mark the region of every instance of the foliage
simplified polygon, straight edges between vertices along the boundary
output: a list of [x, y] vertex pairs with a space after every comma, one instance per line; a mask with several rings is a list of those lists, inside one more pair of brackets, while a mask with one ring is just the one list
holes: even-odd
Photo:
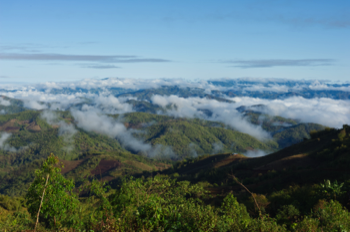
[[339, 202], [331, 200], [332, 201], [328, 202], [322, 200], [317, 204], [318, 208], [309, 215], [305, 217], [302, 221], [294, 225], [294, 230], [297, 231], [350, 231], [350, 213], [342, 207], [342, 206]]
[[327, 199], [331, 199], [335, 200], [344, 193], [346, 192], [342, 191], [342, 186], [343, 188], [344, 183], [340, 183], [339, 185], [336, 179], [333, 183], [329, 180], [324, 180], [324, 183], [321, 183], [320, 186], [319, 193], [321, 197]]
[[61, 175], [59, 166], [57, 168], [58, 158], [51, 154], [43, 164], [41, 170], [36, 170], [34, 182], [30, 186], [26, 195], [28, 210], [32, 217], [36, 219], [40, 204], [41, 205], [40, 214], [41, 218], [45, 223], [48, 226], [56, 228], [60, 228], [64, 225], [72, 226], [74, 223], [74, 218], [71, 218], [68, 214], [73, 211], [74, 211], [77, 206], [78, 202], [77, 198], [73, 192], [74, 184], [73, 180], [67, 180]]
[[[43, 129], [39, 132], [32, 132], [18, 122], [19, 132], [14, 132], [7, 142], [14, 148], [29, 147], [16, 153], [0, 150], [1, 172], [0, 191], [8, 195], [0, 195], [0, 229], [12, 230], [28, 230], [33, 229], [48, 174], [49, 176], [39, 220], [42, 230], [58, 229], [67, 230], [73, 228], [82, 230], [107, 231], [156, 231], [346, 231], [350, 230], [350, 217], [346, 207], [350, 207], [348, 195], [343, 193], [350, 190], [349, 157], [350, 127], [345, 125], [341, 130], [328, 129], [318, 132], [312, 132], [311, 137], [300, 143], [263, 157], [249, 158], [231, 152], [187, 158], [162, 171], [158, 167], [169, 167], [169, 163], [165, 163], [126, 151], [117, 141], [98, 134], [79, 131], [74, 138], [74, 150], [70, 153], [61, 150], [65, 143], [54, 128], [38, 118], [38, 114], [24, 111], [16, 116], [18, 121], [30, 118]], [[197, 141], [196, 152], [213, 149], [212, 142], [222, 142], [224, 151], [229, 151], [229, 143], [235, 139], [243, 146], [257, 145], [256, 141], [230, 130], [221, 128], [219, 124], [196, 119], [192, 120], [180, 120], [164, 116], [145, 114], [129, 114], [124, 118], [131, 128], [139, 126], [148, 130], [144, 135], [148, 142], [172, 145], [177, 149], [185, 151], [188, 142]], [[232, 171], [253, 193], [263, 213], [258, 216], [249, 195], [241, 191], [241, 187], [234, 183], [227, 177]], [[62, 169], [58, 166], [58, 159], [47, 154], [57, 148], [60, 160], [68, 166]], [[27, 192], [26, 201], [20, 197], [10, 197], [9, 195], [23, 195]], [[265, 143], [258, 146], [275, 146]], [[68, 120], [69, 114], [64, 114], [64, 118]], [[295, 125], [294, 129], [303, 127]], [[113, 180], [108, 183], [103, 181]], [[2, 122], [8, 122], [8, 118]]]
[[292, 204], [290, 205], [283, 205], [278, 211], [277, 216], [276, 214], [276, 219], [279, 224], [291, 224], [295, 222], [298, 218], [300, 214], [299, 210], [293, 205]]
[[12, 198], [8, 196], [0, 194], [0, 207], [1, 207], [7, 210], [11, 211], [15, 211], [19, 210], [22, 206], [23, 200], [22, 198]]
[[[225, 196], [219, 208], [207, 203], [214, 197], [199, 184], [192, 184], [187, 181], [181, 181], [162, 174], [147, 178], [138, 178], [128, 177], [124, 178], [118, 189], [113, 190], [103, 183], [95, 180], [91, 184], [87, 189], [90, 197], [75, 202], [75, 210], [65, 211], [66, 216], [76, 220], [57, 220], [61, 226], [44, 223], [45, 228], [58, 228], [65, 229], [72, 228], [88, 231], [209, 231], [315, 231], [348, 231], [350, 227], [350, 213], [337, 201], [319, 200], [308, 213], [302, 214], [294, 204], [284, 205], [279, 208], [275, 219], [267, 214], [263, 214], [256, 218], [249, 215], [245, 205], [239, 203], [236, 197], [230, 193]], [[15, 228], [32, 229], [34, 224], [24, 211], [16, 211], [0, 221], [0, 225], [10, 231]], [[57, 163], [51, 155], [41, 169], [42, 175], [57, 167], [49, 166]], [[60, 218], [61, 212], [53, 210], [50, 213], [51, 217]], [[49, 199], [54, 194], [47, 194], [44, 199]], [[28, 210], [31, 211], [30, 199], [28, 199]], [[298, 187], [291, 192], [302, 192]], [[39, 184], [42, 190], [43, 181]], [[36, 196], [39, 202], [41, 196]], [[53, 208], [58, 207], [52, 204]]]

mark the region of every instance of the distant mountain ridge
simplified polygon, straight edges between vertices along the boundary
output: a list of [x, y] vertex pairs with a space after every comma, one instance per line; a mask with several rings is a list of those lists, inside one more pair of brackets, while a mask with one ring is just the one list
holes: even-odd
[[[148, 99], [152, 94], [165, 95], [169, 95], [173, 94], [183, 97], [207, 97], [224, 100], [225, 97], [239, 97], [246, 96], [267, 99], [284, 99], [297, 96], [309, 99], [316, 98], [350, 99], [350, 83], [331, 83], [327, 81], [309, 80], [296, 80], [245, 78], [232, 79], [212, 80], [193, 82], [189, 82], [182, 80], [176, 80], [156, 79], [146, 80], [115, 78], [105, 78], [103, 79], [90, 79], [71, 83], [67, 82], [58, 83], [50, 83], [30, 86], [29, 89], [41, 92], [44, 92], [56, 95], [61, 94], [74, 94], [78, 93], [93, 94], [101, 94], [107, 91], [115, 96], [119, 97], [132, 95], [137, 96], [142, 100]], [[23, 91], [23, 86], [13, 87], [9, 88], [0, 88], [0, 93], [14, 93], [18, 91]]]

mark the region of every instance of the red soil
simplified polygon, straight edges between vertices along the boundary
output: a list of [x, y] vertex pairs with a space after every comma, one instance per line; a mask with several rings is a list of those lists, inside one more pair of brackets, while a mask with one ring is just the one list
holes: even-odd
[[62, 160], [63, 161], [59, 161], [63, 163], [64, 167], [64, 168], [61, 169], [61, 173], [63, 174], [67, 173], [72, 170], [73, 170], [82, 163], [83, 160], [70, 161]]
[[110, 170], [110, 169], [117, 168], [121, 166], [121, 162], [114, 160], [101, 160], [96, 168], [90, 172], [91, 174], [96, 175], [102, 174]]

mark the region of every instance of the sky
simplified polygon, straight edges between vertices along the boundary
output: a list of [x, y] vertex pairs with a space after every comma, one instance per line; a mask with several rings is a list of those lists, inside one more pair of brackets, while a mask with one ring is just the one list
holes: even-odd
[[99, 79], [109, 77], [146, 79], [169, 78], [179, 78], [187, 80], [200, 80], [222, 78], [239, 78], [243, 77], [264, 78], [309, 79], [339, 81], [350, 81], [350, 0], [248, 0], [244, 1], [232, 0], [203, 0], [179, 1], [131, 0], [127, 1], [109, 0], [63, 0], [57, 1], [29, 0], [0, 0], [0, 84], [19, 82], [31, 83], [55, 81], [75, 81], [88, 78]]

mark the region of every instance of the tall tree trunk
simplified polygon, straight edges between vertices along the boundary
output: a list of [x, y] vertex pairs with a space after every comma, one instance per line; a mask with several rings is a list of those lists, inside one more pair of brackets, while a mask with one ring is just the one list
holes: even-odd
[[37, 225], [39, 221], [39, 217], [40, 211], [44, 197], [45, 193], [45, 191], [47, 187], [49, 176], [49, 174], [47, 174], [47, 176], [46, 180], [45, 185], [41, 199], [40, 206], [39, 204], [39, 209], [37, 215], [36, 223], [35, 225], [34, 232], [36, 231]]

